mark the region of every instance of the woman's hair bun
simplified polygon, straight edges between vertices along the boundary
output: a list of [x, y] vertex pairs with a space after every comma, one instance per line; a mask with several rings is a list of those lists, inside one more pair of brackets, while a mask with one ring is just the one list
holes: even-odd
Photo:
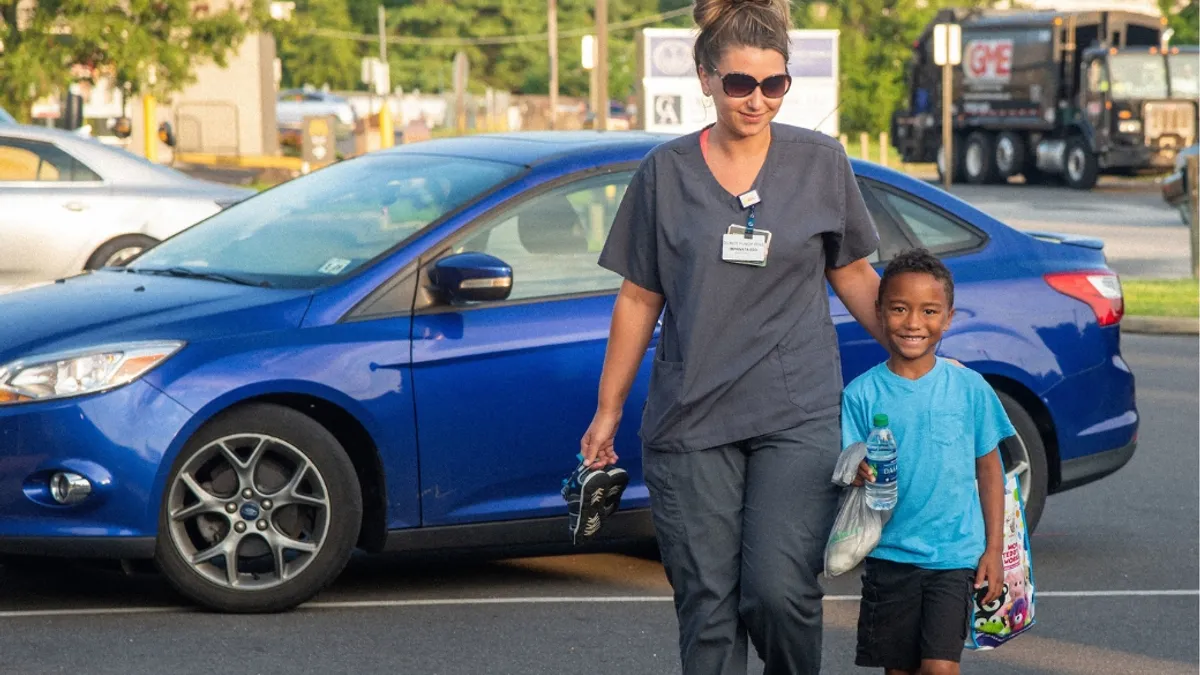
[[723, 18], [746, 7], [753, 7], [772, 11], [785, 23], [789, 23], [790, 17], [789, 0], [696, 0], [693, 12], [693, 16], [696, 23], [702, 30], [713, 27]]

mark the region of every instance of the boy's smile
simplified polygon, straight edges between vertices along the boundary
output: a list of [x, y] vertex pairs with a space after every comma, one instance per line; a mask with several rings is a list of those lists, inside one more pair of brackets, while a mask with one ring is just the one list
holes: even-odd
[[953, 315], [953, 308], [949, 306], [945, 284], [930, 274], [919, 272], [908, 272], [897, 275], [889, 281], [879, 309], [881, 321], [884, 325], [893, 364], [910, 372], [897, 374], [918, 377], [931, 369], [936, 358], [934, 353]]

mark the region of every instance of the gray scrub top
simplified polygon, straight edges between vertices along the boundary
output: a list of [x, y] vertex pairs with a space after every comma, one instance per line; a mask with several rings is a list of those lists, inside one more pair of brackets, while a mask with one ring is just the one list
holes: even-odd
[[837, 415], [843, 386], [837, 338], [830, 314], [825, 267], [841, 267], [868, 255], [878, 247], [878, 237], [844, 150], [837, 141], [815, 131], [773, 123], [768, 154], [753, 186], [762, 201], [756, 207], [755, 229], [771, 231], [772, 238], [765, 268], [722, 261], [722, 238], [731, 224], [746, 226], [748, 210], [714, 178], [702, 155], [698, 131], [659, 145], [644, 159], [630, 183], [598, 262], [638, 286], [665, 296], [665, 309], [639, 436], [647, 448], [666, 451], [701, 450], [784, 430], [818, 417]]

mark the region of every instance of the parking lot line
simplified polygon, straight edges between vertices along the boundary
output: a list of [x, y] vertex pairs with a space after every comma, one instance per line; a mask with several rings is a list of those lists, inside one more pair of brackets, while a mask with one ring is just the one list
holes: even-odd
[[[633, 595], [629, 596], [515, 597], [445, 598], [350, 601], [317, 601], [301, 605], [298, 609], [355, 609], [445, 606], [540, 604], [621, 603], [670, 603], [672, 596]], [[185, 612], [194, 611], [190, 606], [148, 606], [144, 607], [110, 607], [67, 609], [52, 609], [0, 611], [0, 619], [102, 615], [119, 615]], [[1200, 597], [1200, 590], [1176, 589], [1155, 590], [1061, 591], [1038, 591], [1037, 598], [1101, 598], [1124, 597]], [[827, 595], [824, 600], [831, 602], [856, 602], [861, 598], [857, 595]]]

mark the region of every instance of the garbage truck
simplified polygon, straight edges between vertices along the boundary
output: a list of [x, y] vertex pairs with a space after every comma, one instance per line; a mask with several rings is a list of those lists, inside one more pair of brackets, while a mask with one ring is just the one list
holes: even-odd
[[1101, 174], [1169, 172], [1177, 153], [1196, 142], [1200, 113], [1197, 102], [1200, 89], [1197, 47], [1170, 46], [1171, 33], [1162, 17], [1123, 11], [1081, 11], [1077, 12], [962, 9], [942, 9], [914, 42], [906, 74], [908, 89], [906, 109], [893, 111], [891, 134], [894, 146], [905, 162], [936, 162], [941, 179], [945, 171], [942, 126], [942, 67], [934, 63], [933, 26], [946, 22], [961, 27], [961, 63], [953, 67], [951, 90], [951, 180], [976, 184], [1000, 183], [1020, 174], [1028, 184], [1064, 182], [1074, 189], [1091, 190]]

